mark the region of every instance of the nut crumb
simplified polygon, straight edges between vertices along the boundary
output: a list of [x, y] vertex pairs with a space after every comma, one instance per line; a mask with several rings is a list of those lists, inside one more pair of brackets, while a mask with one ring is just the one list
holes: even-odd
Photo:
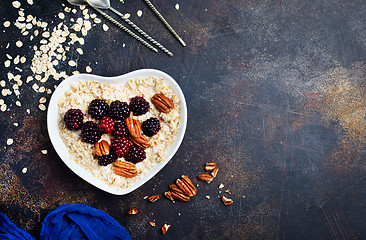
[[140, 17], [141, 17], [143, 12], [140, 10], [137, 11], [137, 16]]
[[92, 68], [89, 66], [86, 67], [86, 72], [88, 73], [92, 72]]
[[224, 188], [224, 184], [220, 183], [219, 187], [217, 188], [221, 189]]
[[138, 209], [137, 209], [134, 207], [133, 207], [128, 210], [128, 214], [132, 215], [136, 215], [138, 213]]
[[175, 9], [178, 10], [179, 10], [180, 5], [178, 3], [175, 5]]
[[45, 155], [49, 152], [46, 150], [42, 150], [41, 153]]
[[103, 29], [104, 31], [108, 31], [109, 29], [108, 25], [104, 24], [103, 25]]
[[162, 233], [165, 235], [168, 230], [170, 229], [171, 225], [165, 224], [164, 224], [161, 229], [162, 229]]
[[150, 225], [154, 227], [156, 226], [155, 222], [149, 222]]
[[210, 199], [210, 196], [206, 196], [206, 199]]

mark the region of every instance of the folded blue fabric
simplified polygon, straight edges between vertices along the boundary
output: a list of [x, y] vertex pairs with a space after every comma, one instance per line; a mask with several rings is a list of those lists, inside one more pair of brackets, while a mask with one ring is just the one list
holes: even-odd
[[66, 204], [59, 207], [48, 215], [43, 222], [40, 237], [41, 240], [58, 240], [60, 239], [65, 240], [70, 239], [74, 240], [81, 239], [95, 240], [99, 239], [118, 240], [129, 240], [131, 239], [128, 233], [118, 222], [105, 212], [96, 209], [83, 204], [74, 204], [72, 205]]
[[[105, 212], [96, 209], [83, 204], [66, 204], [60, 206], [55, 210], [47, 215], [45, 219], [42, 223], [42, 228], [39, 240], [77, 240], [81, 239], [94, 240], [100, 239], [115, 240], [131, 240], [131, 239], [128, 233], [118, 222]], [[18, 227], [7, 218], [4, 214], [0, 213], [0, 240], [34, 240], [34, 238], [26, 232]]]
[[0, 239], [3, 240], [34, 240], [34, 238], [25, 231], [19, 228], [12, 222], [10, 220], [7, 216], [0, 212]]

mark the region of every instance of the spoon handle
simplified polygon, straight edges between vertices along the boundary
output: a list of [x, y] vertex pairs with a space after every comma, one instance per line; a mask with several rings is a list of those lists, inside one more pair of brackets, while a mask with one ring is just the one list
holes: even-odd
[[158, 17], [171, 32], [180, 42], [183, 46], [186, 46], [186, 44], [183, 40], [183, 39], [179, 37], [179, 36], [170, 25], [160, 13], [154, 6], [151, 2], [150, 0], [144, 0], [147, 4]]
[[161, 44], [158, 42], [153, 38], [141, 29], [135, 24], [130, 20], [128, 18], [124, 17], [124, 15], [114, 8], [112, 7], [108, 8], [113, 12], [119, 16], [126, 22], [142, 35], [147, 39], [153, 43], [163, 51], [167, 54], [172, 57], [173, 55], [172, 53]]
[[157, 52], [159, 51], [150, 44], [143, 39], [137, 35], [120, 23], [110, 16], [104, 12], [97, 8], [93, 7], [93, 9], [94, 9], [102, 15], [107, 19], [126, 32], [133, 37], [139, 41], [151, 50]]

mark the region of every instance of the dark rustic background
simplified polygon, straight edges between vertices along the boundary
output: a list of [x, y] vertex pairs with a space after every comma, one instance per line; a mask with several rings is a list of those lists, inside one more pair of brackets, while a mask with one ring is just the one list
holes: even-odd
[[[142, 0], [112, 0], [112, 6], [131, 14], [131, 19], [161, 42], [175, 54], [171, 58], [161, 52], [154, 53], [105, 20], [100, 17], [110, 28], [106, 33], [100, 23], [85, 36], [84, 55], [74, 53], [78, 45], [72, 46], [67, 56], [78, 61], [78, 67], [69, 67], [65, 61], [56, 68], [60, 71], [65, 70], [69, 76], [74, 69], [84, 73], [87, 65], [91, 66], [95, 75], [116, 76], [141, 68], [155, 68], [170, 74], [180, 85], [186, 97], [188, 108], [188, 126], [182, 145], [168, 165], [152, 179], [137, 190], [125, 196], [114, 196], [99, 190], [81, 179], [65, 166], [52, 147], [46, 128], [46, 112], [38, 109], [38, 99], [44, 95], [49, 101], [50, 95], [34, 92], [29, 84], [24, 84], [20, 97], [21, 107], [15, 106], [16, 96], [1, 97], [8, 104], [8, 110], [0, 113], [0, 162], [0, 210], [20, 227], [26, 229], [35, 237], [39, 235], [41, 223], [48, 212], [65, 203], [84, 203], [107, 212], [129, 231], [133, 239], [162, 239], [160, 228], [165, 222], [173, 226], [163, 238], [170, 239], [366, 239], [365, 135], [366, 91], [366, 1], [309, 1], [249, 1], [241, 0], [184, 1], [153, 0], [157, 7], [188, 45], [184, 48], [161, 23]], [[7, 71], [16, 72], [13, 65], [6, 69], [2, 63], [7, 59], [6, 54], [26, 56], [28, 61], [20, 66], [23, 81], [32, 74], [29, 68], [34, 54], [32, 48], [38, 40], [28, 41], [15, 26], [5, 28], [0, 24], [0, 78], [6, 80]], [[186, 174], [199, 184], [197, 196], [187, 203], [172, 203], [164, 198], [154, 203], [143, 200], [144, 196], [163, 193], [171, 183], [182, 174]], [[69, 4], [60, 0], [49, 1], [39, 0], [31, 6], [24, 0], [20, 0], [25, 12], [47, 22], [51, 28], [61, 21], [56, 15]], [[210, 185], [196, 179], [206, 162], [216, 162], [220, 169], [217, 177]], [[19, 15], [10, 0], [0, 4], [1, 23], [7, 20], [13, 22]], [[234, 204], [225, 207], [218, 197], [224, 195], [217, 190], [220, 183], [230, 190]], [[140, 210], [138, 215], [128, 216], [126, 212], [132, 205]], [[58, 82], [51, 79], [42, 85], [52, 89]], [[16, 48], [15, 43], [20, 38], [24, 44], [23, 48]], [[66, 13], [65, 24], [72, 24], [68, 20], [75, 15]], [[14, 143], [7, 147], [6, 140], [13, 137]], [[156, 221], [157, 227], [151, 227], [147, 221]], [[136, 13], [140, 8], [144, 14], [139, 18]], [[44, 149], [49, 150], [46, 156], [40, 152]], [[174, 9], [176, 2], [180, 4], [179, 10]], [[20, 171], [25, 167], [29, 170], [24, 174]], [[80, 9], [75, 16], [82, 16]]]

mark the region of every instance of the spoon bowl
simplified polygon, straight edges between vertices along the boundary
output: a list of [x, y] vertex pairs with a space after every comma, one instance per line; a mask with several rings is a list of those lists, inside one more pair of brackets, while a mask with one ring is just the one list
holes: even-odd
[[88, 4], [94, 7], [102, 9], [109, 9], [111, 7], [110, 0], [87, 0]]
[[89, 4], [84, 0], [66, 0], [71, 4], [76, 6], [80, 6], [87, 5]]

